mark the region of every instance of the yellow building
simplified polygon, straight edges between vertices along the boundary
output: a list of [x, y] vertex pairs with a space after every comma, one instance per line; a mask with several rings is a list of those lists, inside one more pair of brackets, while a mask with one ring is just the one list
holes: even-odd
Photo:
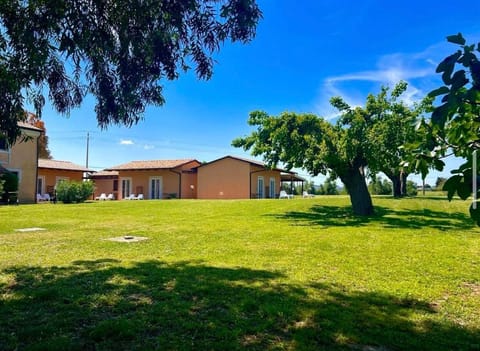
[[19, 122], [19, 126], [21, 127], [22, 135], [14, 145], [8, 145], [4, 139], [0, 139], [0, 166], [17, 175], [19, 183], [17, 198], [20, 203], [36, 203], [36, 197], [38, 148], [38, 138], [42, 131], [40, 129], [25, 123]]

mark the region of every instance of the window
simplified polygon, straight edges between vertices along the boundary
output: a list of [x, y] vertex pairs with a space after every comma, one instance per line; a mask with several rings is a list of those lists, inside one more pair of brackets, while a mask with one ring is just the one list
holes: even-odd
[[265, 194], [264, 193], [264, 178], [260, 176], [259, 175], [257, 182], [257, 197], [260, 198], [264, 198]]
[[37, 193], [43, 195], [45, 192], [45, 187], [44, 189], [45, 184], [45, 180], [44, 176], [39, 176], [37, 179]]
[[131, 193], [131, 178], [122, 178], [121, 181], [121, 188], [122, 199], [125, 199], [129, 197]]
[[8, 152], [9, 149], [8, 144], [6, 140], [3, 136], [0, 136], [0, 152]]
[[271, 177], [273, 178], [270, 178], [269, 191], [269, 197], [271, 198], [275, 198], [276, 193], [275, 178]]
[[151, 177], [150, 180], [150, 199], [161, 199], [163, 190], [162, 177], [160, 176], [158, 177]]
[[114, 180], [113, 181], [113, 191], [118, 191], [118, 180], [116, 179]]

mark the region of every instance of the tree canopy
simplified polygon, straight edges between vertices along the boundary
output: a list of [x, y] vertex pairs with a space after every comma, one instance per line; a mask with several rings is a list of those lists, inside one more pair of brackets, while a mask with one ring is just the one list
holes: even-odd
[[20, 133], [16, 122], [25, 120], [24, 105], [27, 100], [33, 104], [39, 117], [47, 95], [58, 112], [68, 114], [71, 109], [80, 106], [86, 94], [92, 94], [97, 100], [95, 110], [99, 126], [104, 128], [111, 124], [120, 124], [130, 126], [143, 118], [143, 113], [147, 104], [160, 105], [165, 103], [160, 83], [162, 79], [174, 80], [184, 71], [193, 66], [199, 79], [209, 79], [212, 75], [214, 62], [213, 55], [225, 40], [246, 43], [255, 36], [256, 26], [262, 15], [255, 0], [197, 0], [175, 1], [151, 0], [10, 0], [0, 2], [0, 88], [0, 132], [13, 144]]
[[[441, 74], [443, 85], [428, 94], [437, 100], [430, 119], [422, 121], [419, 125], [418, 130], [422, 138], [408, 147], [413, 151], [413, 156], [408, 159], [425, 177], [431, 167], [441, 171], [445, 165], [441, 159], [452, 154], [465, 160], [459, 169], [451, 171], [453, 175], [445, 182], [443, 189], [447, 191], [447, 196], [451, 200], [456, 193], [460, 198], [465, 199], [472, 195], [473, 181], [477, 179], [478, 170], [473, 176], [473, 151], [480, 149], [480, 63], [479, 59], [480, 43], [476, 45], [467, 45], [464, 37], [460, 34], [448, 36], [447, 41], [459, 46], [458, 50], [444, 59], [437, 67], [436, 72]], [[473, 219], [480, 225], [480, 206], [476, 205], [476, 210], [472, 204], [470, 211]]]
[[267, 164], [272, 166], [281, 162], [289, 169], [294, 167], [303, 168], [313, 175], [329, 173], [333, 178], [339, 177], [345, 186], [350, 196], [354, 213], [358, 215], [369, 215], [373, 213], [373, 206], [365, 179], [367, 166], [372, 176], [381, 171], [393, 180], [404, 181], [406, 190], [406, 179], [409, 170], [400, 166], [402, 151], [398, 148], [415, 134], [414, 122], [419, 113], [420, 108], [410, 108], [400, 101], [400, 97], [407, 87], [406, 83], [400, 81], [388, 96], [389, 89], [384, 87], [377, 96], [369, 94], [365, 107], [352, 108], [340, 97], [331, 98], [331, 104], [341, 112], [335, 125], [312, 114], [299, 114], [288, 112], [283, 113], [279, 116], [271, 116], [264, 112], [256, 111], [251, 113], [247, 123], [257, 128], [251, 135], [233, 140], [233, 145], [251, 151], [254, 156], [262, 155]]
[[313, 175], [330, 173], [334, 177], [339, 177], [346, 187], [350, 195], [353, 211], [356, 215], [369, 215], [373, 213], [373, 205], [365, 181], [365, 168], [367, 164], [364, 151], [365, 129], [362, 124], [364, 116], [360, 113], [353, 115], [344, 115], [335, 126], [324, 119], [311, 114], [299, 114], [286, 111], [279, 116], [270, 116], [266, 112], [256, 111], [249, 114], [248, 123], [257, 128], [250, 136], [235, 139], [232, 144], [237, 147], [242, 147], [246, 150], [251, 149], [252, 155], [262, 155], [268, 165], [273, 166], [282, 161], [287, 169], [296, 167], [305, 169]]

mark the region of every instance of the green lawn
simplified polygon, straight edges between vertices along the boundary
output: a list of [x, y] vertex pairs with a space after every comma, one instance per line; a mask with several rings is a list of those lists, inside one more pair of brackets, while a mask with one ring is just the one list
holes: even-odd
[[[184, 200], [101, 202], [75, 205], [47, 204], [0, 207], [0, 350], [342, 350], [480, 350], [480, 229], [472, 225], [467, 212], [468, 203], [460, 201], [448, 202], [442, 198], [430, 197], [396, 200], [385, 197], [374, 198], [377, 215], [367, 220], [350, 215], [348, 198], [341, 196], [311, 199], [223, 201]], [[131, 243], [112, 242], [106, 239], [125, 235], [149, 237], [146, 241]], [[18, 233], [16, 229], [40, 226], [44, 231]]]

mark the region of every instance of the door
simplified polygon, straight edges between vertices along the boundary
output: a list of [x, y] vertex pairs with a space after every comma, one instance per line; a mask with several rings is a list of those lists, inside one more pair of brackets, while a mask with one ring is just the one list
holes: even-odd
[[121, 189], [122, 199], [125, 199], [129, 197], [131, 193], [131, 178], [122, 178], [121, 181]]
[[276, 194], [275, 179], [276, 178], [272, 178], [274, 177], [270, 178], [269, 187], [269, 198], [275, 198]]
[[151, 177], [150, 180], [150, 199], [161, 199], [162, 197], [163, 192], [162, 177], [160, 176], [158, 177]]
[[43, 195], [45, 193], [44, 184], [44, 178], [43, 176], [39, 176], [37, 179], [37, 193], [41, 195]]
[[264, 190], [265, 187], [264, 182], [264, 178], [260, 176], [258, 177], [257, 186], [257, 197], [259, 198], [263, 198], [265, 197]]

